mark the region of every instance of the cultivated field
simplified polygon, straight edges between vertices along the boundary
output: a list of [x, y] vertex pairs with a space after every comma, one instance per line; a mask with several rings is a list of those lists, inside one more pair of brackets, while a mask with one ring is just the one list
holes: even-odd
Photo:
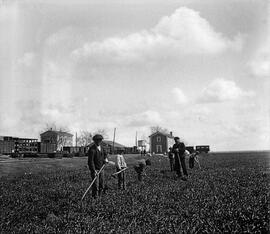
[[[159, 156], [152, 157], [152, 166], [147, 172], [144, 184], [137, 183], [135, 173], [132, 169], [127, 172], [127, 191], [118, 191], [116, 185], [117, 181], [109, 175], [115, 170], [111, 165], [106, 168], [108, 191], [101, 200], [93, 201], [89, 193], [84, 202], [80, 203], [80, 198], [90, 183], [89, 174], [86, 164], [87, 158], [16, 160], [0, 160], [0, 169], [1, 173], [0, 184], [0, 227], [1, 233], [60, 233], [92, 233], [96, 232], [105, 233], [221, 233], [265, 232], [269, 231], [269, 160], [268, 153], [250, 152], [236, 153], [214, 153], [200, 158], [202, 170], [196, 169], [189, 171], [191, 175], [187, 182], [174, 180], [173, 174], [168, 171], [169, 164], [166, 158]], [[130, 167], [139, 156], [127, 156]]]

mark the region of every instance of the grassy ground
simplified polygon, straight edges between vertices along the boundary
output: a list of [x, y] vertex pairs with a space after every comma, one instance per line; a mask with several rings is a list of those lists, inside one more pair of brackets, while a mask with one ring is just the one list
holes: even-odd
[[[196, 168], [188, 173], [191, 174], [187, 182], [174, 180], [174, 175], [168, 171], [169, 166], [166, 158], [159, 156], [152, 157], [152, 165], [148, 172], [143, 184], [137, 183], [135, 173], [132, 169], [127, 172], [127, 191], [117, 191], [116, 181], [109, 176], [115, 169], [111, 166], [106, 169], [106, 181], [111, 190], [98, 201], [93, 201], [89, 195], [83, 203], [79, 202], [81, 197], [90, 182], [88, 169], [85, 165], [87, 158], [57, 159], [40, 159], [43, 161], [32, 160], [0, 163], [1, 174], [5, 174], [0, 179], [0, 230], [4, 233], [16, 232], [57, 233], [87, 233], [91, 232], [112, 233], [173, 233], [177, 232], [202, 233], [221, 233], [264, 232], [269, 231], [269, 158], [267, 153], [235, 153], [227, 153], [211, 154], [200, 158], [202, 170]], [[128, 164], [134, 164], [134, 156], [128, 156]]]
[[[87, 157], [62, 158], [59, 159], [55, 158], [25, 158], [21, 159], [15, 158], [11, 158], [7, 156], [2, 156], [0, 159], [0, 170], [1, 172], [0, 177], [9, 177], [9, 178], [22, 176], [24, 174], [34, 174], [42, 172], [48, 173], [49, 172], [54, 172], [60, 170], [76, 170], [80, 169], [87, 168]], [[137, 158], [140, 158], [140, 155], [129, 154], [125, 156], [128, 162], [132, 164], [136, 161]], [[109, 156], [110, 160], [114, 160], [114, 156]]]

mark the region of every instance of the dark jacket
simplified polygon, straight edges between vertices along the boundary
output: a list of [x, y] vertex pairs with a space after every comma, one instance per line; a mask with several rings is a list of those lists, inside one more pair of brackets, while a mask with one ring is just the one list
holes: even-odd
[[101, 168], [105, 163], [105, 159], [107, 158], [107, 154], [105, 150], [101, 147], [101, 151], [100, 152], [95, 144], [91, 146], [88, 151], [88, 165], [91, 172], [94, 172], [96, 170], [100, 170]]
[[185, 149], [185, 144], [182, 142], [178, 143], [179, 144], [175, 143], [173, 146], [172, 152], [177, 156], [177, 155], [182, 156], [184, 155]]

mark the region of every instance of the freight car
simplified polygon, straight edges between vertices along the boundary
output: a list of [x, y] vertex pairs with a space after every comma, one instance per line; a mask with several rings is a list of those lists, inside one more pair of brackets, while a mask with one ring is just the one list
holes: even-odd
[[196, 151], [201, 152], [199, 153], [205, 152], [203, 153], [208, 153], [210, 150], [210, 146], [208, 145], [198, 145], [200, 146], [196, 146]]
[[0, 137], [0, 153], [3, 154], [10, 154], [17, 153], [15, 154], [21, 153], [19, 154], [30, 153], [38, 153], [38, 141], [37, 139], [27, 138], [22, 138], [7, 136], [4, 136]]

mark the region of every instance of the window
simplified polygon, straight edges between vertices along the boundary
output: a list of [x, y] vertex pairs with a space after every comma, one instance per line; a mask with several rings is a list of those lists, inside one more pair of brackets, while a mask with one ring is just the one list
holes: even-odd
[[157, 142], [161, 142], [161, 137], [159, 135], [157, 138]]

